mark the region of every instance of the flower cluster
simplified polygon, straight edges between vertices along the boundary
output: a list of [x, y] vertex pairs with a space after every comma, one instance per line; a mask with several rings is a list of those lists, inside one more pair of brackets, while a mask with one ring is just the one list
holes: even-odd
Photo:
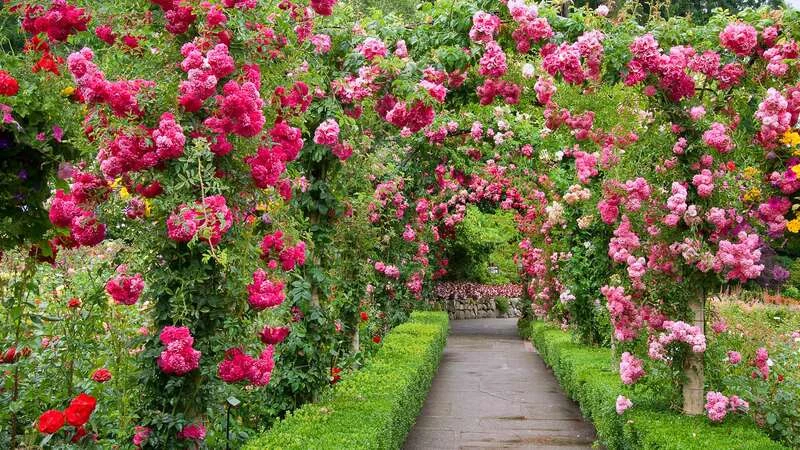
[[633, 402], [623, 395], [619, 395], [616, 400], [615, 407], [617, 414], [620, 415], [624, 413], [628, 409], [633, 406]]
[[52, 199], [49, 214], [50, 222], [57, 227], [70, 228], [70, 237], [76, 244], [86, 246], [93, 246], [98, 244], [104, 240], [105, 236], [106, 228], [105, 224], [100, 223], [92, 210], [83, 209], [82, 204], [72, 194], [66, 194], [59, 188]]
[[265, 102], [261, 99], [257, 84], [247, 80], [241, 84], [231, 79], [223, 86], [222, 95], [216, 97], [217, 108], [214, 115], [204, 120], [204, 125], [214, 132], [219, 133], [230, 133], [244, 137], [253, 137], [262, 131], [266, 120], [262, 110]]
[[499, 29], [501, 24], [500, 18], [492, 14], [487, 13], [483, 11], [478, 11], [473, 15], [472, 22], [473, 22], [472, 27], [469, 32], [469, 36], [472, 41], [487, 43], [493, 41], [495, 36]]
[[242, 381], [246, 381], [255, 386], [265, 386], [269, 383], [274, 363], [273, 357], [274, 347], [270, 345], [263, 351], [258, 358], [254, 358], [248, 355], [240, 348], [232, 348], [226, 351], [224, 360], [218, 366], [218, 377], [227, 383], [237, 383]]
[[285, 299], [284, 284], [279, 281], [274, 281], [269, 278], [264, 270], [259, 268], [253, 275], [253, 282], [248, 284], [247, 288], [249, 296], [248, 301], [252, 308], [256, 310], [263, 310], [269, 308], [274, 308], [282, 304]]
[[133, 276], [127, 275], [127, 267], [124, 265], [120, 265], [115, 272], [118, 273], [107, 282], [105, 288], [107, 292], [117, 304], [128, 305], [132, 305], [137, 302], [145, 286], [142, 275], [138, 273]]
[[719, 35], [721, 45], [728, 49], [738, 56], [747, 56], [753, 53], [757, 46], [758, 42], [758, 34], [755, 28], [750, 25], [739, 22], [735, 22], [727, 25]]
[[485, 51], [482, 57], [480, 58], [478, 71], [480, 75], [488, 77], [501, 77], [507, 72], [507, 67], [506, 56], [501, 47], [494, 41], [490, 41], [485, 46]]
[[106, 104], [116, 116], [121, 117], [134, 116], [139, 117], [144, 113], [139, 104], [137, 96], [143, 88], [151, 88], [155, 86], [154, 82], [143, 80], [121, 80], [113, 82], [107, 81], [104, 74], [93, 62], [94, 54], [90, 48], [84, 48], [78, 52], [70, 54], [67, 59], [67, 64], [77, 87], [77, 92], [81, 100], [88, 104]]
[[18, 81], [5, 70], [0, 70], [0, 96], [13, 96], [17, 94], [19, 90], [19, 86]]
[[520, 86], [512, 82], [500, 79], [487, 78], [482, 85], [477, 87], [477, 94], [481, 105], [488, 105], [492, 103], [496, 97], [502, 97], [506, 104], [518, 104], [522, 90]]
[[280, 343], [287, 338], [291, 331], [289, 327], [282, 326], [278, 327], [265, 326], [259, 335], [262, 342], [267, 345], [276, 345]]
[[665, 350], [668, 345], [675, 343], [684, 343], [690, 346], [693, 353], [703, 353], [706, 349], [706, 340], [702, 330], [700, 327], [690, 325], [682, 321], [665, 321], [662, 325], [666, 332], [659, 335], [657, 339], [651, 339], [649, 346], [648, 353], [652, 360], [661, 360], [665, 359]]
[[157, 360], [158, 365], [162, 372], [173, 375], [182, 376], [198, 368], [201, 355], [201, 352], [192, 348], [194, 341], [189, 329], [187, 327], [165, 326], [160, 333], [160, 340], [166, 348], [161, 353]]
[[707, 413], [707, 417], [714, 422], [721, 422], [729, 412], [746, 412], [749, 408], [749, 403], [735, 395], [728, 397], [719, 392], [711, 391], [706, 393], [706, 400], [705, 409]]
[[764, 265], [759, 263], [761, 259], [761, 238], [756, 234], [749, 234], [742, 230], [737, 236], [739, 241], [738, 243], [734, 243], [727, 240], [720, 241], [718, 250], [713, 262], [713, 267], [716, 272], [721, 272], [727, 269], [726, 279], [731, 280], [735, 279], [744, 282], [758, 277], [764, 269]]
[[543, 17], [538, 17], [538, 8], [534, 5], [526, 5], [525, 0], [509, 0], [507, 5], [512, 18], [518, 26], [512, 33], [512, 37], [516, 43], [516, 48], [518, 52], [523, 53], [529, 52], [533, 43], [544, 41], [552, 37], [554, 33], [547, 19]]
[[623, 383], [627, 385], [633, 384], [646, 374], [643, 367], [643, 361], [638, 359], [629, 352], [624, 352], [621, 356], [619, 368], [620, 376]]
[[34, 36], [44, 32], [51, 41], [61, 42], [66, 41], [70, 35], [87, 30], [87, 25], [91, 18], [85, 9], [76, 7], [67, 3], [66, 0], [53, 0], [49, 9], [45, 10], [42, 5], [32, 5], [28, 4], [25, 8], [25, 15], [22, 21], [22, 29]]
[[614, 327], [614, 337], [620, 341], [629, 341], [634, 339], [638, 334], [643, 325], [643, 320], [636, 307], [633, 303], [630, 296], [626, 295], [623, 287], [619, 286], [616, 287], [606, 286], [601, 287], [601, 293], [605, 296], [612, 323]]

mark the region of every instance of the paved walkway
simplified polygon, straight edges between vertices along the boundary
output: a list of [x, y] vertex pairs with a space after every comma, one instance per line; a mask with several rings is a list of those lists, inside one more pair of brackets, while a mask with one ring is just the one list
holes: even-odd
[[552, 374], [530, 345], [517, 336], [516, 319], [479, 319], [473, 320], [451, 321], [451, 331], [439, 370], [422, 411], [405, 444], [407, 450], [490, 448], [517, 448], [559, 450], [589, 449], [595, 438], [593, 425], [583, 419], [577, 405], [566, 397]]

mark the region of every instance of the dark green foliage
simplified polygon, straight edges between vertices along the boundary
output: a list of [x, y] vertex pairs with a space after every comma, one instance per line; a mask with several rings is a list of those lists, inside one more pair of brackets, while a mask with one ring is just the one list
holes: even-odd
[[629, 396], [635, 405], [621, 416], [615, 412], [616, 397], [624, 391], [618, 375], [611, 368], [611, 352], [607, 349], [586, 347], [573, 343], [570, 335], [542, 322], [534, 322], [526, 328], [520, 328], [520, 333], [531, 338], [544, 361], [550, 366], [565, 392], [580, 404], [582, 412], [594, 423], [601, 443], [611, 449], [646, 449], [703, 450], [722, 449], [758, 450], [781, 449], [785, 447], [772, 441], [756, 427], [749, 418], [727, 418], [723, 424], [712, 424], [705, 416], [692, 417], [665, 410], [658, 400], [642, 394]]
[[366, 367], [346, 378], [334, 388], [325, 392], [320, 402], [306, 405], [288, 416], [266, 433], [248, 443], [244, 448], [252, 450], [277, 449], [396, 449], [401, 447], [421, 408], [435, 374], [445, 345], [449, 325], [446, 312], [414, 312], [409, 322], [395, 328], [385, 339], [382, 347]]
[[475, 206], [469, 206], [464, 221], [458, 225], [455, 242], [449, 247], [450, 278], [471, 280], [489, 284], [502, 284], [518, 281], [518, 270], [513, 259], [520, 237], [515, 224], [513, 213], [503, 210], [483, 211]]

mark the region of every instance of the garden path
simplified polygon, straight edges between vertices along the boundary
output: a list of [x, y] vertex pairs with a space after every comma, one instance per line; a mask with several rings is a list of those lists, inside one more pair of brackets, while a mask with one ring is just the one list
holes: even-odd
[[451, 330], [445, 351], [428, 397], [421, 413], [405, 444], [405, 450], [491, 448], [521, 448], [554, 450], [589, 449], [595, 438], [594, 426], [583, 418], [577, 405], [567, 398], [552, 374], [530, 344], [517, 336], [516, 319], [477, 319], [471, 320], [451, 321]]

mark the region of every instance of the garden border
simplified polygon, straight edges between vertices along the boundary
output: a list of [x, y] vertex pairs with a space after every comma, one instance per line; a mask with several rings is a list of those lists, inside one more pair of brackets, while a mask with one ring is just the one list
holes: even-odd
[[325, 392], [319, 402], [305, 405], [278, 422], [268, 431], [252, 439], [243, 448], [248, 450], [275, 449], [394, 449], [401, 448], [421, 409], [437, 370], [446, 342], [449, 326], [447, 314], [443, 312], [414, 312], [409, 321], [396, 327], [385, 337], [382, 347], [364, 368], [344, 379], [332, 389]]
[[570, 335], [554, 326], [541, 322], [519, 321], [520, 333], [526, 338], [530, 338], [543, 360], [551, 368], [562, 387], [571, 398], [578, 402], [584, 415], [594, 423], [599, 441], [610, 449], [709, 450], [757, 450], [786, 449], [780, 444], [773, 441], [756, 427], [749, 418], [728, 418], [723, 424], [712, 424], [703, 416], [695, 417], [685, 416], [672, 412], [649, 408], [645, 401], [637, 402], [637, 398], [633, 397], [634, 406], [622, 415], [617, 414], [615, 408], [616, 397], [624, 391], [618, 375], [610, 368], [611, 354], [610, 349], [588, 347], [574, 343]]

